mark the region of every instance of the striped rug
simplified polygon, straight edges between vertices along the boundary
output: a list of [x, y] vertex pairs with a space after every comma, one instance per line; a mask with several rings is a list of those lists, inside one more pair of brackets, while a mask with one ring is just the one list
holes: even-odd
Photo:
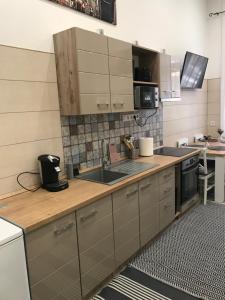
[[129, 266], [122, 272], [111, 281], [99, 294], [95, 296], [92, 300], [148, 300], [194, 300], [198, 299], [174, 288], [163, 283], [159, 281], [136, 269]]

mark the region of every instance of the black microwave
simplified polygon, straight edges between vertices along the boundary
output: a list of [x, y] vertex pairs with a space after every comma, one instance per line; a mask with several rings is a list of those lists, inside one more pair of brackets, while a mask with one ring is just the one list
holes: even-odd
[[135, 109], [149, 109], [158, 108], [159, 106], [159, 91], [158, 87], [146, 86], [135, 86], [134, 89], [134, 105]]

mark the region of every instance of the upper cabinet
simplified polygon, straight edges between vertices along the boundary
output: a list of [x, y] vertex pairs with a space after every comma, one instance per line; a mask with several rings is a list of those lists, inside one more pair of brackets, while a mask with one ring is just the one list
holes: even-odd
[[77, 28], [72, 28], [54, 35], [54, 41], [59, 94], [61, 113], [65, 115], [94, 114], [114, 112], [129, 111], [133, 110], [132, 67], [132, 48], [131, 44], [88, 31]]
[[180, 100], [181, 95], [180, 92], [180, 64], [178, 60], [176, 58], [166, 54], [160, 54], [160, 96], [162, 101], [176, 101]]

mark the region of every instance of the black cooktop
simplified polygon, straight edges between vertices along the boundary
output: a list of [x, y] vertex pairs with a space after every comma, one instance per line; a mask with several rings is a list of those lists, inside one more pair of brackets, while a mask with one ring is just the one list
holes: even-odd
[[191, 153], [197, 150], [194, 149], [186, 148], [167, 147], [164, 147], [154, 150], [154, 154], [159, 155], [171, 156], [176, 157], [181, 157]]

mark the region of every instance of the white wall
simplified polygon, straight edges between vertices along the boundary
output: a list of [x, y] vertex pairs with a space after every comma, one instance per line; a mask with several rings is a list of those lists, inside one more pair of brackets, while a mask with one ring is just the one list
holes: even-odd
[[[208, 78], [220, 78], [221, 76], [221, 58], [222, 52], [221, 54], [222, 32], [222, 20], [223, 16], [221, 15], [222, 16], [208, 17], [208, 35], [207, 46], [209, 59], [208, 72]], [[208, 13], [222, 11], [225, 4], [225, 0], [208, 0]]]
[[0, 44], [8, 45], [49, 52], [53, 52], [52, 34], [71, 27], [76, 26], [89, 30], [94, 31], [100, 28], [104, 28], [105, 34], [114, 37], [132, 42], [138, 40], [140, 45], [146, 46], [158, 50], [166, 49], [168, 53], [183, 57], [186, 50], [193, 51], [201, 54], [205, 54], [206, 46], [207, 0], [117, 0], [117, 5], [118, 25], [116, 26], [103, 22], [53, 3], [47, 0], [0, 0]]

